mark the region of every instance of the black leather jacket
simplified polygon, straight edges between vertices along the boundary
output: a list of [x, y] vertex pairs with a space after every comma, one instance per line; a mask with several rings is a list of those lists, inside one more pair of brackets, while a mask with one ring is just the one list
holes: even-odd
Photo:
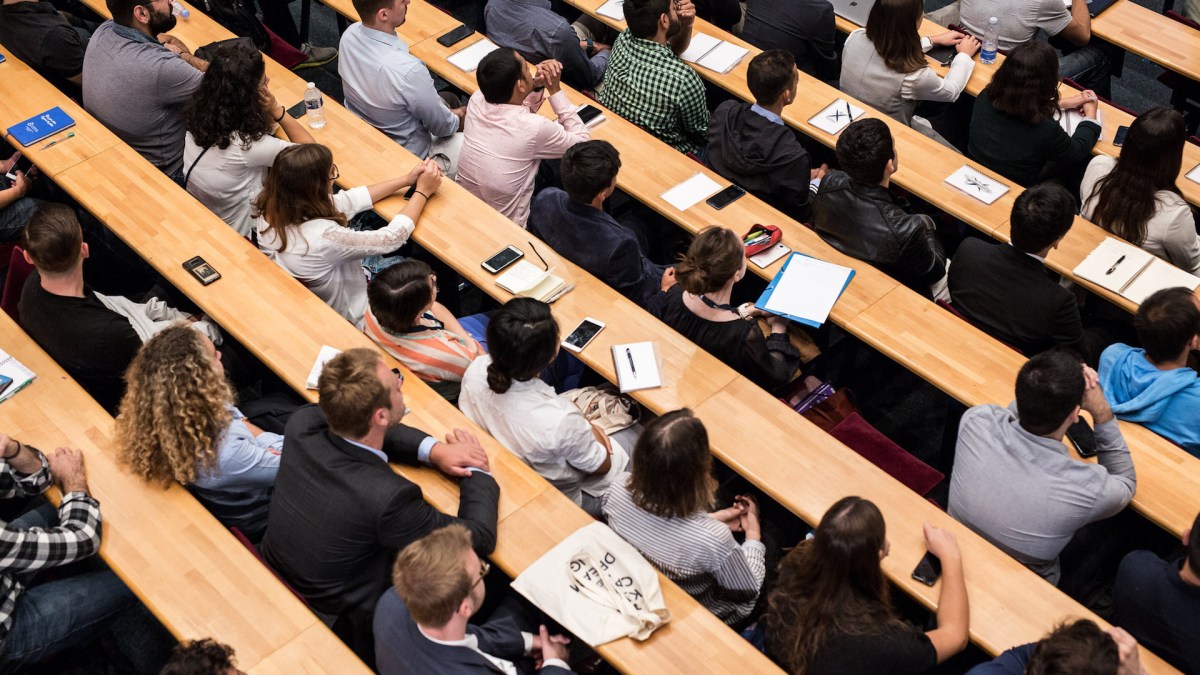
[[886, 188], [853, 181], [846, 173], [834, 170], [828, 173], [822, 180], [817, 194], [812, 203], [814, 228], [824, 240], [842, 253], [870, 263], [898, 281], [924, 295], [930, 296], [930, 285], [943, 277], [946, 267], [946, 256], [936, 236], [932, 219], [925, 215], [907, 213]]

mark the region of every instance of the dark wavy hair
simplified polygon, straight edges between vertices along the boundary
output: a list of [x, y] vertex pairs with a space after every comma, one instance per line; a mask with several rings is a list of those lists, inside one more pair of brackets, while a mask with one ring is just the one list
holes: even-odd
[[1060, 79], [1057, 53], [1047, 42], [1034, 40], [1017, 47], [1011, 51], [983, 91], [997, 112], [1033, 124], [1037, 124], [1055, 115], [1059, 104], [1058, 86]]
[[488, 387], [495, 393], [502, 394], [508, 391], [514, 381], [527, 381], [537, 376], [554, 358], [558, 348], [559, 328], [548, 304], [530, 298], [518, 297], [510, 300], [493, 315], [486, 329], [488, 348], [492, 361], [487, 370]]
[[[1188, 136], [1183, 115], [1170, 107], [1156, 107], [1137, 117], [1130, 126], [1126, 139], [1112, 171], [1097, 181], [1091, 194], [1096, 200], [1091, 219], [1097, 225], [1138, 246], [1144, 243], [1147, 235], [1146, 226], [1156, 209], [1158, 191], [1167, 191], [1179, 194], [1176, 181], [1182, 166], [1183, 149]], [[1080, 195], [1086, 200], [1090, 195]]]
[[272, 131], [273, 121], [263, 114], [259, 99], [259, 88], [265, 69], [262, 54], [255, 48], [239, 41], [219, 48], [202, 79], [200, 86], [183, 108], [182, 115], [187, 131], [191, 133], [195, 143], [202, 148], [215, 147], [224, 151], [237, 137], [246, 148]]
[[177, 645], [174, 649], [171, 659], [161, 672], [161, 675], [223, 675], [236, 666], [233, 648], [209, 638], [205, 638]]

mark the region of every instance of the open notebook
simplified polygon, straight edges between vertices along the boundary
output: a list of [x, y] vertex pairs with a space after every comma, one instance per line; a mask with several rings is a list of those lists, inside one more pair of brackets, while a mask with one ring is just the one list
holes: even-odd
[[1074, 275], [1116, 293], [1137, 304], [1141, 304], [1149, 295], [1164, 288], [1185, 287], [1194, 291], [1200, 284], [1200, 278], [1179, 269], [1152, 254], [1121, 240], [1107, 237], [1074, 271]]
[[564, 280], [549, 270], [543, 270], [528, 261], [523, 260], [518, 262], [496, 279], [497, 285], [504, 290], [519, 296], [527, 297], [549, 303], [572, 289], [574, 285], [568, 285]]
[[615, 345], [611, 348], [620, 391], [624, 393], [662, 386], [654, 342], [644, 342]]
[[3, 384], [0, 390], [0, 403], [6, 400], [36, 379], [36, 375], [12, 356], [0, 349], [0, 380]]
[[702, 66], [720, 73], [725, 74], [731, 70], [748, 54], [749, 50], [739, 46], [703, 33], [695, 33], [692, 37], [688, 49], [679, 55], [682, 60]]

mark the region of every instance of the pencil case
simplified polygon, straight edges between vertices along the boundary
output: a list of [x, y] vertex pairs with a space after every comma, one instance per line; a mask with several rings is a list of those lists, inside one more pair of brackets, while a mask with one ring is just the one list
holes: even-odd
[[781, 241], [782, 235], [781, 231], [777, 226], [756, 224], [742, 237], [745, 245], [745, 256], [750, 257], [768, 249]]

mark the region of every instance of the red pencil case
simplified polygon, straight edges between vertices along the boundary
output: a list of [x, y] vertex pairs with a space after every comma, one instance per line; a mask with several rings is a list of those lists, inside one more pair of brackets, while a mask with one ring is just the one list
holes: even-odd
[[[762, 252], [773, 246], [781, 241], [782, 235], [780, 230], [777, 226], [756, 224], [743, 236], [743, 241], [745, 245], [745, 256], [750, 257]], [[763, 234], [769, 235], [767, 239], [761, 239]], [[758, 239], [756, 243], [747, 243]]]

